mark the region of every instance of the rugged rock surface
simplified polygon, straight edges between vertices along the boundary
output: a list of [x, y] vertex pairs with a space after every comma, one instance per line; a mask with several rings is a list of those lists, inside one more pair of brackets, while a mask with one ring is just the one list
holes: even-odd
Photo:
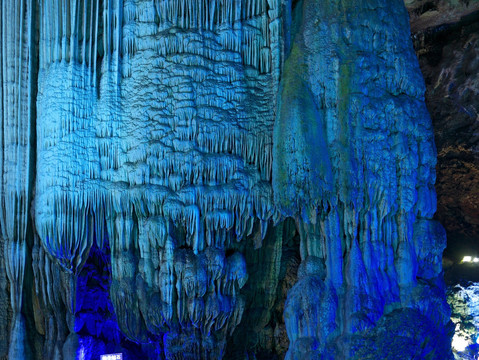
[[477, 354], [479, 350], [479, 284], [465, 281], [460, 284], [450, 287], [447, 292], [447, 301], [451, 308], [452, 312], [451, 318], [455, 325], [455, 332], [452, 344], [456, 359], [460, 360], [473, 359]]
[[438, 205], [437, 218], [445, 226], [448, 236], [448, 255], [457, 260], [472, 252], [477, 254], [479, 247], [477, 240], [479, 233], [479, 106], [478, 100], [479, 94], [479, 3], [475, 1], [415, 1], [409, 3], [409, 8], [413, 38], [421, 69], [427, 86], [426, 99], [427, 106], [432, 118], [438, 152], [438, 159], [436, 188], [438, 195]]
[[397, 358], [399, 354], [413, 358], [449, 359], [449, 310], [446, 304], [441, 262], [446, 237], [440, 224], [432, 219], [437, 206], [434, 188], [436, 157], [431, 123], [424, 101], [425, 88], [410, 39], [408, 15], [402, 1], [233, 0], [61, 0], [7, 0], [2, 3], [0, 60], [2, 133], [1, 237], [7, 286], [3, 286], [0, 330], [11, 326], [1, 352], [12, 358], [93, 359], [103, 352], [122, 351], [127, 358], [174, 359], [266, 358], [311, 359]]

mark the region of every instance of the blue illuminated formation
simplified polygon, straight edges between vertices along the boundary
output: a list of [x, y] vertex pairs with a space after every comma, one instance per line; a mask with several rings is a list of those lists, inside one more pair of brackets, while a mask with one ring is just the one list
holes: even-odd
[[408, 16], [402, 1], [362, 0], [2, 0], [0, 57], [1, 181], [0, 246], [6, 255], [0, 265], [0, 280], [9, 282], [0, 292], [0, 309], [13, 309], [0, 319], [0, 328], [9, 342], [0, 342], [0, 358], [97, 359], [102, 355], [122, 353], [124, 359], [348, 359], [450, 359], [449, 309], [445, 299], [441, 261], [446, 239], [441, 225], [431, 219], [437, 207], [434, 188], [436, 156], [431, 123], [424, 102], [424, 85], [409, 38]]

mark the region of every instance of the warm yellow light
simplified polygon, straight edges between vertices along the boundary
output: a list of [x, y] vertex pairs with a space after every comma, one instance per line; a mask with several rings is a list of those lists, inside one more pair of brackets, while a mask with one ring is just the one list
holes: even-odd
[[470, 262], [472, 261], [472, 257], [470, 256], [464, 256], [463, 260], [461, 261], [464, 262]]

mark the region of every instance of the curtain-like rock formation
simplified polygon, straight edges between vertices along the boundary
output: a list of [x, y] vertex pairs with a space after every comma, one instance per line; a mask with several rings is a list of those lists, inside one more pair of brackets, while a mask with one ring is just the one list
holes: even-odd
[[177, 359], [263, 358], [311, 359], [396, 358], [400, 348], [405, 356], [446, 360], [450, 356], [449, 317], [442, 279], [441, 256], [446, 240], [441, 226], [431, 219], [437, 206], [434, 189], [436, 156], [430, 120], [424, 102], [424, 86], [409, 36], [408, 16], [403, 2], [369, 0], [320, 2], [311, 0], [51, 0], [11, 2], [3, 1], [1, 23], [2, 135], [2, 245], [5, 253], [0, 275], [7, 274], [11, 304], [12, 314], [2, 318], [0, 330], [10, 325], [9, 358], [93, 359], [105, 352], [124, 352], [128, 358]]
[[[26, 330], [25, 320], [21, 311], [24, 286], [24, 277], [27, 255], [27, 242], [32, 242], [31, 229], [30, 205], [33, 183], [34, 155], [34, 143], [32, 139], [34, 132], [34, 62], [35, 54], [33, 0], [1, 1], [1, 22], [0, 37], [1, 41], [0, 58], [0, 76], [2, 87], [0, 93], [0, 147], [0, 172], [2, 179], [0, 186], [0, 225], [2, 249], [2, 264], [0, 271], [7, 276], [9, 283], [10, 303], [12, 315], [4, 313], [2, 317], [2, 330], [10, 327], [9, 332], [2, 334], [2, 338], [9, 338], [8, 358], [15, 359], [29, 353]], [[5, 286], [0, 297], [6, 296]], [[0, 353], [8, 352], [4, 349]]]

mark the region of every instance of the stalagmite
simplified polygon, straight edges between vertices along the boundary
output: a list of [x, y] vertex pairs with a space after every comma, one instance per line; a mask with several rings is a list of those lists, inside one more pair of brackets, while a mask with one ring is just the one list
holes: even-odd
[[[417, 65], [400, 61], [403, 57], [413, 57], [409, 41], [399, 38], [393, 27], [407, 29], [406, 15], [399, 2], [394, 2], [394, 25], [387, 19], [388, 10], [378, 3], [372, 7], [365, 3], [352, 5], [345, 1], [322, 3], [305, 0], [295, 16], [302, 19], [292, 33], [290, 53], [285, 62], [281, 90], [279, 113], [275, 123], [273, 163], [273, 185], [276, 203], [285, 213], [296, 217], [301, 237], [301, 255], [304, 263], [316, 256], [323, 258], [326, 266], [324, 284], [318, 279], [313, 282], [299, 279], [288, 295], [285, 310], [285, 323], [291, 342], [286, 359], [296, 359], [320, 352], [327, 358], [355, 358], [364, 352], [353, 345], [349, 333], [358, 339], [379, 321], [386, 321], [388, 328], [376, 336], [391, 336], [386, 332], [394, 329], [392, 311], [399, 302], [402, 309], [426, 306], [428, 300], [414, 293], [422, 286], [433, 292], [441, 289], [441, 269], [436, 268], [433, 276], [435, 280], [418, 283], [418, 266], [423, 267], [423, 260], [417, 259], [414, 229], [422, 223], [432, 224], [431, 213], [417, 211], [424, 206], [430, 207], [431, 201], [417, 194], [423, 183], [431, 183], [429, 171], [417, 172], [419, 166], [432, 168], [434, 161], [433, 150], [418, 160], [417, 143], [428, 148], [433, 144], [427, 133], [431, 126], [423, 100], [424, 88]], [[372, 46], [360, 39], [370, 38], [367, 32], [375, 32], [379, 26], [384, 37], [383, 47], [395, 44], [395, 48], [380, 54], [382, 47]], [[339, 319], [342, 333], [335, 342], [342, 345], [341, 350], [329, 351], [327, 342], [335, 331], [334, 326], [329, 329], [318, 324], [334, 324], [334, 318]], [[440, 232], [435, 235], [418, 235], [430, 243], [442, 243]], [[385, 62], [394, 59], [402, 63], [401, 68], [388, 68]], [[447, 358], [449, 349], [436, 349], [435, 356]], [[322, 320], [314, 312], [317, 306], [325, 306], [326, 310], [318, 310], [322, 315], [331, 318]], [[384, 349], [373, 349], [362, 345], [378, 357], [384, 355]], [[308, 311], [308, 316], [300, 320], [296, 314]], [[431, 318], [439, 323], [441, 316], [430, 313]], [[303, 204], [312, 204], [317, 210], [307, 210]], [[332, 70], [328, 72], [316, 71], [325, 67]], [[314, 272], [309, 276], [319, 276], [323, 271]], [[374, 68], [382, 69], [381, 76]], [[411, 127], [413, 122], [421, 126]]]

